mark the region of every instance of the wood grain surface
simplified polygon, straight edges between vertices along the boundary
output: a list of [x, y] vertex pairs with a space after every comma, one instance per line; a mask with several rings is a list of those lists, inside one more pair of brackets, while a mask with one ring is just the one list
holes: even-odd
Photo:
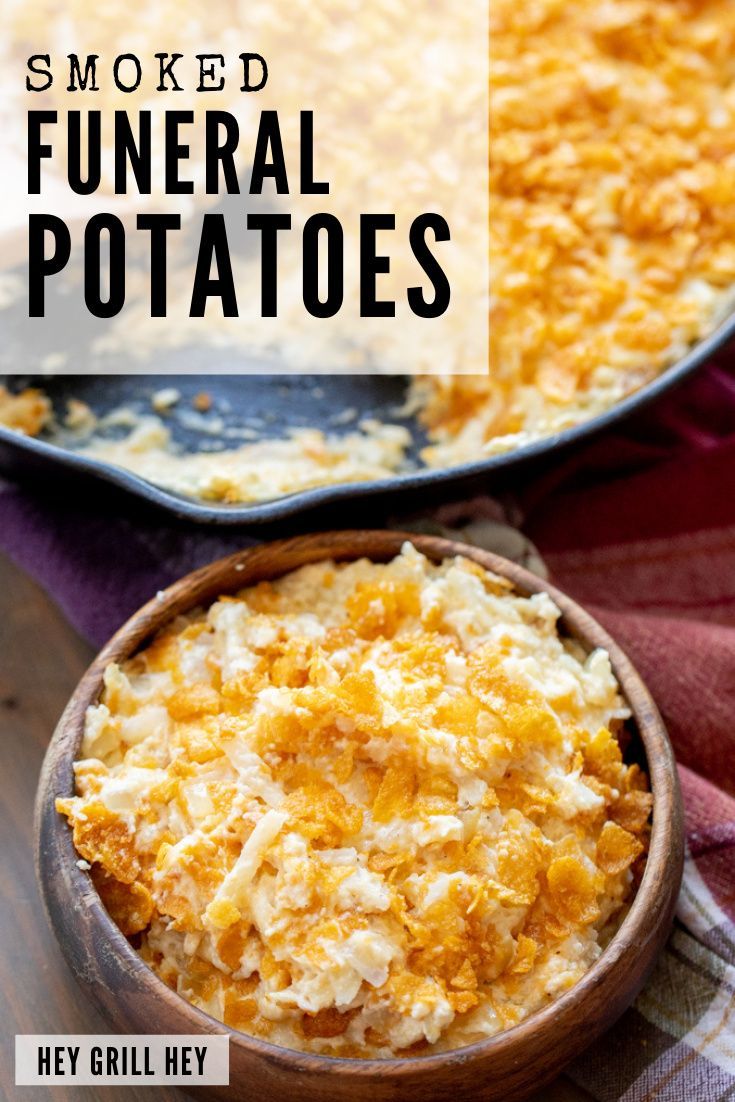
[[62, 709], [92, 656], [92, 648], [79, 639], [41, 590], [6, 559], [0, 555], [0, 809], [2, 828], [2, 889], [0, 897], [0, 1099], [24, 1102], [43, 1102], [48, 1099], [85, 1102], [180, 1102], [187, 1096], [171, 1088], [14, 1087], [14, 1034], [19, 1033], [93, 1033], [110, 1031], [72, 977], [46, 921], [36, 886], [33, 864], [33, 802], [43, 754]]
[[[413, 537], [418, 548], [435, 560], [460, 552], [511, 580], [521, 592], [549, 591], [563, 612], [563, 626], [589, 648], [604, 646], [631, 707], [646, 751], [654, 798], [653, 830], [647, 870], [629, 915], [601, 958], [571, 991], [508, 1032], [464, 1050], [387, 1062], [326, 1060], [318, 1056], [279, 1049], [240, 1033], [231, 1031], [231, 1088], [207, 1088], [208, 1097], [289, 1100], [297, 1090], [305, 1101], [318, 1102], [329, 1096], [347, 1099], [454, 1098], [517, 1099], [547, 1080], [618, 1017], [642, 984], [668, 931], [681, 872], [682, 848], [681, 812], [673, 758], [656, 706], [627, 658], [597, 623], [568, 598], [520, 568], [490, 554], [431, 537]], [[177, 997], [144, 966], [106, 914], [87, 874], [78, 871], [68, 829], [53, 809], [53, 796], [73, 791], [72, 761], [80, 743], [84, 711], [99, 695], [103, 670], [110, 661], [124, 660], [170, 617], [245, 585], [327, 557], [388, 559], [398, 551], [404, 537], [395, 532], [325, 533], [252, 549], [188, 575], [142, 609], [115, 635], [80, 682], [60, 722], [43, 768], [38, 801], [38, 872], [56, 932], [75, 971], [89, 987], [93, 998], [120, 1030], [144, 1031], [153, 1020], [162, 1032], [218, 1032], [225, 1028]]]

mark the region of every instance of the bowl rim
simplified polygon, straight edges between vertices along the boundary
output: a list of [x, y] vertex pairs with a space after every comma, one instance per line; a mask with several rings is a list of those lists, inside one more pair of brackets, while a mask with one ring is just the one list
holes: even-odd
[[[451, 1063], [462, 1064], [479, 1057], [519, 1047], [565, 1012], [584, 1003], [586, 997], [603, 983], [624, 956], [645, 944], [646, 918], [658, 911], [668, 929], [680, 883], [683, 860], [682, 808], [676, 765], [663, 721], [648, 690], [625, 653], [594, 618], [556, 586], [503, 557], [459, 541], [392, 530], [342, 530], [262, 543], [216, 560], [180, 578], [140, 608], [111, 637], [82, 676], [59, 721], [46, 754], [38, 786], [35, 811], [36, 874], [49, 921], [53, 929], [44, 870], [44, 823], [49, 822], [66, 858], [73, 887], [93, 913], [93, 922], [128, 970], [134, 972], [153, 997], [168, 1002], [174, 1013], [188, 1020], [189, 1032], [226, 1034], [237, 1047], [291, 1070], [324, 1074], [352, 1074], [363, 1077], [382, 1072], [401, 1078]], [[99, 697], [104, 669], [112, 661], [125, 661], [174, 616], [216, 600], [217, 587], [209, 588], [218, 576], [244, 574], [242, 582], [220, 590], [224, 594], [257, 582], [247, 576], [248, 561], [255, 559], [257, 576], [267, 578], [269, 555], [287, 549], [308, 554], [301, 562], [350, 561], [364, 557], [377, 561], [390, 561], [407, 540], [434, 562], [460, 555], [510, 580], [520, 594], [547, 593], [560, 608], [562, 633], [579, 641], [590, 651], [602, 645], [607, 650], [623, 696], [629, 706], [646, 761], [654, 803], [649, 849], [643, 877], [626, 915], [602, 954], [572, 987], [513, 1026], [465, 1046], [425, 1055], [375, 1058], [327, 1056], [274, 1044], [232, 1028], [193, 1005], [163, 982], [131, 946], [104, 907], [88, 872], [78, 868], [70, 827], [52, 804], [63, 788], [61, 774], [65, 773], [69, 795], [73, 792], [73, 763], [81, 740], [84, 711]], [[298, 563], [269, 572], [273, 579], [298, 568]], [[632, 703], [628, 690], [635, 681], [639, 704]], [[588, 630], [597, 638], [593, 646], [587, 636]], [[369, 547], [376, 544], [382, 549], [370, 553]], [[264, 569], [258, 569], [257, 559], [262, 557]]]
[[344, 501], [398, 496], [405, 492], [468, 482], [484, 475], [502, 474], [584, 441], [644, 408], [665, 393], [679, 385], [700, 367], [735, 334], [735, 304], [704, 337], [692, 344], [682, 356], [647, 383], [596, 415], [502, 453], [438, 468], [424, 467], [374, 480], [336, 483], [290, 492], [266, 500], [247, 503], [213, 504], [157, 485], [126, 469], [42, 439], [27, 436], [0, 424], [0, 443], [14, 451], [61, 467], [79, 475], [87, 475], [129, 493], [175, 517], [203, 524], [259, 526], [278, 523], [322, 507], [334, 507]]

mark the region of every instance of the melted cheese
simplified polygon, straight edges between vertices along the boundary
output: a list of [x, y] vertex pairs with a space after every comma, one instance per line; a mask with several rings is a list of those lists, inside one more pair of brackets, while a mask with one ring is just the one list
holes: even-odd
[[383, 1056], [463, 1045], [506, 1028], [575, 983], [595, 960], [627, 907], [646, 843], [650, 798], [638, 767], [625, 765], [613, 731], [628, 714], [604, 651], [587, 655], [557, 632], [558, 610], [546, 594], [521, 598], [505, 581], [460, 558], [432, 565], [408, 543], [391, 563], [314, 564], [219, 601], [168, 626], [140, 655], [107, 670], [101, 702], [89, 709], [74, 798], [58, 800], [108, 908], [125, 933], [139, 935], [143, 958], [184, 997], [230, 1025], [289, 1047], [342, 1055]]

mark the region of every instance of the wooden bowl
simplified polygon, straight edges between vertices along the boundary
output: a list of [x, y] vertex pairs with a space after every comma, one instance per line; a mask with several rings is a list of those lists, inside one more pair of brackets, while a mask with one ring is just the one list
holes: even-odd
[[[110, 640], [85, 674], [63, 714], [45, 757], [36, 804], [37, 873], [49, 918], [72, 969], [98, 1007], [121, 1033], [230, 1033], [230, 1087], [200, 1088], [200, 1096], [239, 1101], [263, 1099], [284, 1102], [298, 1095], [301, 1101], [417, 1099], [482, 1099], [491, 1102], [512, 1102], [543, 1086], [619, 1017], [640, 990], [667, 936], [680, 883], [683, 857], [682, 813], [674, 759], [664, 726], [651, 696], [624, 653], [586, 612], [546, 582], [498, 556], [445, 539], [382, 531], [348, 531], [307, 536], [258, 546], [213, 563], [187, 576], [143, 607]], [[387, 561], [397, 554], [406, 538], [433, 561], [460, 554], [510, 580], [520, 593], [548, 592], [562, 611], [562, 629], [588, 648], [606, 648], [642, 743], [654, 798], [650, 850], [644, 876], [628, 915], [599, 959], [573, 988], [508, 1031], [464, 1048], [430, 1056], [384, 1060], [362, 1060], [327, 1058], [281, 1048], [227, 1028], [172, 992], [140, 959], [107, 914], [88, 874], [77, 868], [71, 830], [54, 808], [54, 797], [74, 793], [73, 762], [79, 751], [86, 708], [99, 699], [105, 666], [127, 659], [172, 617], [258, 581], [276, 577], [302, 565], [326, 559]]]

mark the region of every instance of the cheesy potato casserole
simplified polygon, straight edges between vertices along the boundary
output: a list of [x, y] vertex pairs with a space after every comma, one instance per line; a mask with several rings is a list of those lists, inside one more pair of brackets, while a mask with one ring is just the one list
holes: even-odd
[[119, 440], [92, 437], [81, 454], [128, 470], [151, 482], [188, 497], [231, 504], [261, 501], [322, 486], [352, 483], [388, 478], [401, 468], [411, 436], [405, 427], [366, 420], [352, 431], [339, 435], [314, 428], [295, 429], [288, 437], [267, 438], [212, 452], [180, 452], [172, 441], [170, 429], [158, 415], [132, 417], [133, 430]]
[[[420, 459], [428, 467], [444, 468], [513, 450], [597, 416], [656, 377], [710, 331], [735, 303], [735, 70], [735, 3], [725, 0], [494, 0], [490, 3], [489, 68], [490, 142], [489, 217], [490, 331], [489, 364], [462, 365], [463, 375], [432, 361], [430, 376], [418, 360], [410, 386], [410, 405], [429, 437]], [[230, 502], [257, 500], [319, 485], [384, 477], [410, 468], [405, 429], [377, 424], [343, 438], [308, 431], [284, 441], [265, 441], [210, 455], [178, 455], [160, 424], [156, 433], [132, 433], [126, 441], [92, 440], [87, 453], [133, 470], [182, 493]], [[412, 64], [393, 43], [390, 65]], [[458, 311], [457, 347], [467, 319]], [[355, 165], [355, 180], [365, 176], [365, 165]], [[338, 23], [340, 6], [337, 1], [329, 17]], [[232, 17], [223, 0], [222, 25]]]
[[735, 303], [735, 68], [735, 3], [724, 0], [490, 0], [490, 373], [417, 380], [417, 401], [433, 441], [422, 456], [429, 466], [445, 466], [511, 450], [595, 416], [652, 380], [713, 328]]
[[459, 557], [433, 565], [408, 542], [391, 563], [311, 564], [174, 621], [133, 659], [107, 668], [101, 701], [88, 710], [74, 796], [56, 801], [73, 829], [74, 843], [112, 917], [159, 976], [193, 1004], [235, 1028], [290, 1048], [350, 1057], [390, 1057], [460, 1047], [508, 1028], [570, 988], [596, 960], [629, 906], [645, 858], [651, 798], [641, 769], [624, 763], [616, 732], [628, 714], [605, 651], [587, 652], [557, 631], [559, 611], [548, 595], [518, 596], [506, 581]]

